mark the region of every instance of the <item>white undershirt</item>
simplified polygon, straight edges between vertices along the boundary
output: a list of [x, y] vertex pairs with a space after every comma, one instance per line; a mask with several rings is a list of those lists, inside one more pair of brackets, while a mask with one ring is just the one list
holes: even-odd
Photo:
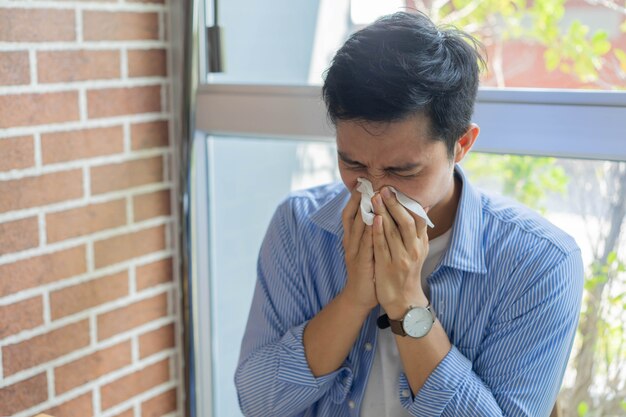
[[[398, 386], [400, 373], [402, 372], [402, 365], [393, 332], [388, 328], [383, 330], [378, 329], [378, 337], [374, 360], [368, 380], [360, 413], [361, 417], [405, 417], [410, 415], [402, 406], [400, 402], [400, 395]], [[450, 229], [442, 235], [429, 241], [429, 252], [422, 269], [422, 285], [425, 295], [430, 299], [430, 293], [427, 282], [427, 278], [434, 270], [442, 258], [449, 243], [452, 229]]]

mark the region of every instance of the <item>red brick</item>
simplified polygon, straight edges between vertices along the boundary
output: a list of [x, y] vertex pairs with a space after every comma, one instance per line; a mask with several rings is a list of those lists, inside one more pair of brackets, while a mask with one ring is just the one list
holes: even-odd
[[27, 177], [15, 180], [4, 181], [0, 181], [0, 199], [0, 213], [57, 203], [62, 201], [79, 198], [83, 196], [83, 177], [82, 170], [71, 170], [37, 176]]
[[134, 217], [134, 221], [136, 222], [159, 216], [166, 216], [170, 214], [170, 194], [169, 189], [155, 192], [143, 194], [133, 197]]
[[131, 125], [131, 133], [132, 149], [135, 150], [163, 147], [167, 147], [169, 144], [169, 130], [167, 121], [154, 121], [156, 122], [139, 123]]
[[148, 77], [152, 76], [163, 77], [167, 75], [166, 62], [166, 51], [163, 49], [150, 49], [146, 50], [128, 50], [128, 73], [130, 77]]
[[45, 373], [40, 373], [30, 378], [18, 382], [0, 389], [0, 416], [8, 416], [12, 415], [48, 400], [47, 381]]
[[30, 217], [28, 218], [2, 223], [0, 223], [0, 256], [7, 253], [16, 252], [38, 246], [39, 242], [38, 221], [37, 217]]
[[92, 393], [90, 392], [69, 400], [59, 405], [45, 411], [42, 413], [56, 417], [89, 417], [93, 416], [93, 406]]
[[50, 300], [51, 316], [53, 320], [85, 310], [128, 295], [128, 274], [125, 270], [124, 272], [119, 273], [103, 277], [55, 291], [50, 294]]
[[141, 370], [105, 385], [101, 389], [101, 408], [104, 410], [108, 409], [154, 387], [168, 381], [170, 377], [169, 372], [169, 360], [165, 360], [149, 366]]
[[126, 202], [123, 198], [117, 200], [108, 202], [93, 204], [83, 207], [53, 213], [46, 215], [46, 222], [48, 242], [54, 242], [74, 237], [81, 236], [108, 229], [122, 226], [126, 224]]
[[86, 249], [84, 245], [76, 247], [26, 259], [2, 265], [0, 265], [0, 294], [7, 295], [12, 294], [27, 289], [32, 288], [84, 273], [87, 271], [86, 262]]
[[0, 96], [0, 128], [6, 128], [24, 126], [32, 126], [44, 124], [57, 123], [75, 121], [79, 120], [78, 97], [77, 92], [70, 91], [68, 92], [55, 92], [36, 94], [13, 94]]
[[[0, 171], [6, 171], [16, 169], [22, 169], [34, 166], [34, 144], [32, 136], [25, 136], [23, 137], [17, 137], [2, 139], [0, 139]], [[2, 59], [0, 55], [0, 60]]]
[[0, 306], [0, 339], [20, 332], [26, 330], [31, 329], [43, 324], [43, 304], [41, 296], [37, 296], [28, 299], [4, 306]]
[[51, 51], [39, 52], [37, 56], [38, 70], [38, 82], [43, 83], [51, 83], [120, 78], [120, 55], [119, 51], [113, 50], [81, 50], [75, 51]]
[[176, 410], [177, 404], [176, 391], [175, 389], [171, 389], [150, 399], [141, 403], [141, 417], [160, 417]]
[[106, 313], [99, 314], [97, 318], [98, 328], [98, 340], [102, 340], [113, 336], [167, 315], [167, 295], [163, 293], [148, 299], [142, 300]]
[[162, 250], [166, 249], [165, 236], [165, 229], [163, 225], [151, 228], [129, 233], [98, 241], [94, 243], [95, 264], [96, 268], [100, 268]]
[[90, 90], [87, 92], [88, 114], [89, 118], [101, 118], [125, 115], [147, 113], [161, 112], [161, 86], [149, 86], [125, 88], [113, 88]]
[[64, 41], [73, 41], [76, 39], [75, 27], [75, 12], [70, 10], [36, 9], [30, 8], [26, 9], [8, 8], [0, 9], [0, 42], [41, 42]]
[[83, 320], [32, 338], [25, 341], [6, 346], [2, 348], [2, 352], [5, 377], [15, 373], [47, 362], [89, 345], [89, 325], [88, 320]]
[[149, 356], [167, 349], [175, 347], [174, 332], [174, 324], [169, 324], [153, 331], [145, 333], [139, 337], [140, 356], [142, 359]]
[[173, 281], [172, 258], [169, 258], [137, 267], [136, 273], [137, 287], [138, 290], [142, 290], [163, 283]]
[[126, 341], [91, 354], [59, 367], [55, 368], [55, 389], [57, 394], [66, 392], [74, 388], [95, 380], [102, 376], [124, 367], [132, 363], [131, 348], [130, 341]]
[[95, 41], [108, 40], [112, 41], [135, 40], [158, 40], [159, 28], [158, 16], [157, 13], [117, 12], [93, 11], [85, 11], [83, 14], [83, 36], [86, 41]]
[[22, 51], [8, 52], [0, 52], [0, 85], [6, 86], [15, 85], [22, 85], [30, 83], [30, 72], [28, 52]]
[[91, 190], [93, 194], [99, 194], [131, 188], [154, 183], [158, 183], [163, 181], [163, 161], [161, 156], [146, 158], [119, 163], [93, 167], [91, 170]]
[[109, 155], [124, 152], [124, 135], [122, 126], [114, 126], [112, 127], [97, 128], [74, 131], [43, 134], [41, 139], [42, 151], [42, 157], [44, 164], [48, 164]]

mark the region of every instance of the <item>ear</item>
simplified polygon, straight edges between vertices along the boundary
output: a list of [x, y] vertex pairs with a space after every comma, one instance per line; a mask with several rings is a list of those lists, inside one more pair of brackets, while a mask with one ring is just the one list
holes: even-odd
[[455, 145], [455, 152], [454, 159], [455, 163], [459, 163], [465, 156], [473, 146], [479, 134], [480, 130], [479, 126], [475, 123], [471, 123], [468, 129], [458, 140]]

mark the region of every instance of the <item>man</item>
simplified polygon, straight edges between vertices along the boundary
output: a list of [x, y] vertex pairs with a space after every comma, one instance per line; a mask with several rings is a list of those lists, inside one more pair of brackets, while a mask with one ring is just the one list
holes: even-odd
[[[458, 165], [472, 147], [480, 129], [470, 121], [478, 85], [480, 55], [470, 37], [454, 29], [440, 30], [422, 14], [397, 13], [383, 18], [353, 35], [338, 51], [326, 75], [323, 92], [329, 115], [336, 127], [339, 167], [343, 184], [332, 184], [294, 193], [277, 208], [261, 248], [256, 289], [235, 378], [241, 407], [247, 416], [547, 416], [554, 405], [574, 338], [582, 294], [583, 268], [579, 250], [572, 238], [533, 212], [502, 198], [488, 196], [473, 188]], [[362, 222], [357, 178], [369, 180], [377, 192], [371, 200], [376, 215], [371, 227]], [[421, 204], [435, 227], [428, 229], [424, 220], [400, 205], [390, 186]]]

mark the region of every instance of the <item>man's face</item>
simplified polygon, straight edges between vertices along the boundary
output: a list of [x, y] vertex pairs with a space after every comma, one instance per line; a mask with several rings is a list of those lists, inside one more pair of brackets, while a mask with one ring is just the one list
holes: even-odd
[[351, 191], [357, 184], [357, 178], [362, 177], [370, 180], [375, 191], [379, 191], [384, 185], [392, 186], [418, 202], [425, 208], [436, 209], [438, 203], [447, 200], [453, 191], [453, 171], [454, 165], [448, 157], [445, 142], [431, 139], [428, 117], [419, 114], [398, 122], [382, 123], [367, 123], [352, 121], [338, 121], [336, 126], [337, 132], [337, 145], [340, 173], [345, 186]]

